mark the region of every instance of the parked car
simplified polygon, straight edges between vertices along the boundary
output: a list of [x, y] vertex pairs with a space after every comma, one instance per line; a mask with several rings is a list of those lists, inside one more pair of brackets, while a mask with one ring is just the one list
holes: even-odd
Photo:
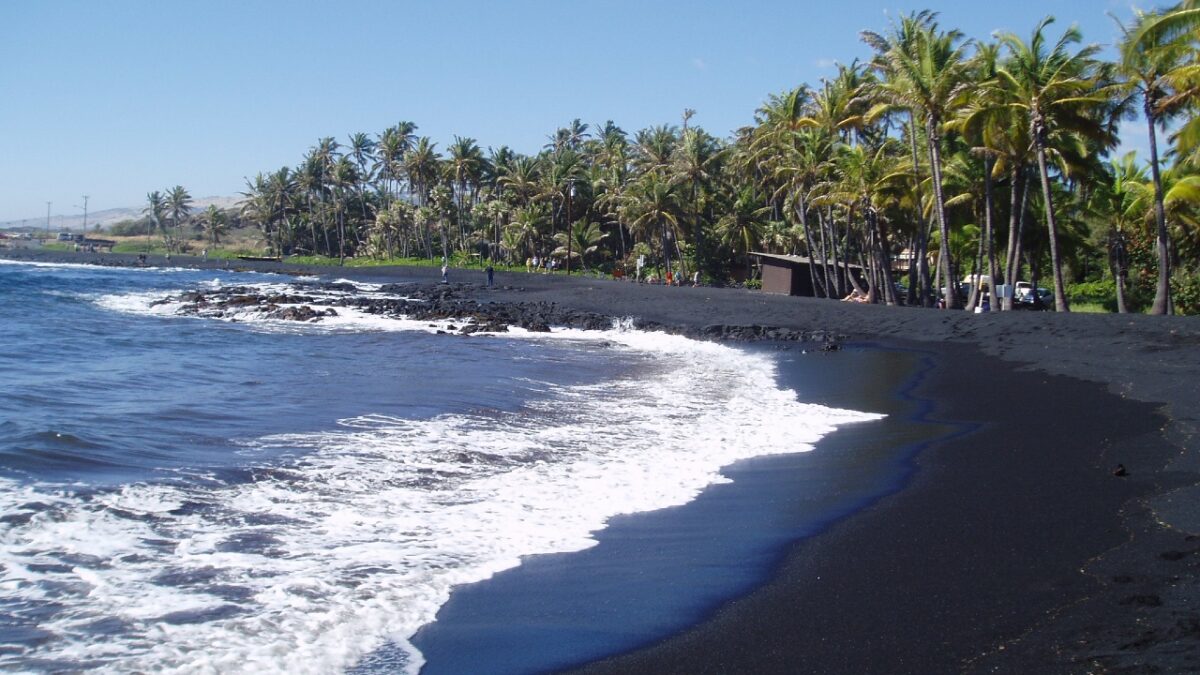
[[1018, 282], [1014, 291], [1014, 306], [1023, 308], [1042, 309], [1048, 308], [1053, 305], [1053, 294], [1049, 289], [1042, 287], [1034, 288], [1026, 282]]

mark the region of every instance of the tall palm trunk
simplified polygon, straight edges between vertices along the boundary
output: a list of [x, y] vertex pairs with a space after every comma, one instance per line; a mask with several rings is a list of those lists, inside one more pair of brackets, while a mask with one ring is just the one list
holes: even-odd
[[995, 157], [990, 154], [985, 157], [985, 232], [988, 266], [990, 301], [989, 307], [993, 309], [996, 305], [996, 286], [997, 265], [994, 230], [995, 212], [994, 185], [992, 175], [995, 164]]
[[830, 278], [829, 257], [829, 248], [827, 243], [826, 232], [827, 227], [823, 213], [819, 208], [817, 208], [821, 274], [826, 298], [831, 298], [835, 292], [834, 281]]
[[[977, 242], [976, 253], [972, 260], [970, 272], [971, 285], [971, 289], [965, 309], [969, 311], [973, 310], [981, 301], [980, 292], [980, 281], [979, 277], [985, 251], [984, 242], [985, 239], [983, 230], [981, 228]], [[977, 209], [975, 215], [978, 222], [980, 214]]]
[[345, 227], [344, 214], [340, 204], [340, 200], [335, 198], [335, 215], [338, 229], [339, 247], [339, 265], [344, 265], [344, 261], [346, 256], [345, 245]]
[[940, 149], [936, 131], [937, 120], [930, 116], [926, 120], [927, 139], [930, 156], [935, 204], [934, 205], [942, 241], [940, 258], [947, 284], [945, 293], [946, 307], [952, 309], [959, 308], [956, 285], [952, 274], [952, 262], [949, 250], [949, 232], [945, 208], [945, 201], [942, 181], [941, 158]]
[[1150, 313], [1157, 315], [1173, 314], [1173, 309], [1170, 293], [1170, 262], [1168, 233], [1166, 225], [1163, 191], [1159, 163], [1155, 125], [1156, 117], [1150, 100], [1145, 100], [1144, 111], [1147, 119], [1149, 134], [1150, 163], [1155, 193], [1155, 213], [1157, 230], [1156, 247], [1158, 262], [1158, 277], [1155, 296]]
[[827, 219], [829, 230], [829, 238], [834, 268], [833, 272], [836, 290], [836, 297], [841, 298], [847, 294], [843, 271], [844, 269], [839, 252], [836, 221], [833, 217], [832, 205], [827, 208]]
[[796, 204], [795, 209], [801, 224], [805, 239], [809, 262], [808, 267], [814, 295], [816, 297], [820, 297], [820, 287], [815, 267], [816, 265], [816, 256], [814, 255], [813, 242], [807, 220], [806, 211], [807, 209], [802, 196], [797, 196], [794, 202]]
[[888, 246], [878, 222], [878, 215], [872, 210], [868, 210], [867, 217], [873, 235], [878, 263], [878, 269], [884, 291], [884, 297], [887, 304], [893, 306], [898, 304], [890, 262], [887, 252]]
[[1040, 126], [1035, 132], [1035, 143], [1044, 198], [1053, 278], [1054, 282], [1055, 306], [1057, 312], [1068, 312], [1069, 308], [1066, 298], [1057, 238], [1057, 223], [1054, 212], [1053, 198], [1048, 171], [1045, 142], [1045, 128]]
[[1118, 227], [1110, 229], [1109, 242], [1109, 257], [1110, 269], [1115, 281], [1117, 309], [1118, 313], [1123, 314], [1128, 312], [1126, 301], [1126, 254], [1123, 234]]
[[1025, 198], [1027, 191], [1027, 179], [1023, 179], [1023, 167], [1018, 164], [1013, 164], [1010, 173], [1010, 200], [1009, 229], [1005, 265], [1005, 283], [1008, 288], [1008, 295], [1004, 298], [1001, 309], [1007, 311], [1013, 310], [1014, 290], [1017, 279], [1020, 258], [1021, 224], [1025, 207]]
[[[916, 207], [917, 233], [914, 239], [915, 246], [910, 245], [911, 258], [910, 263], [910, 282], [909, 297], [913, 297], [913, 293], [919, 293], [922, 306], [931, 308], [933, 296], [928, 266], [928, 242], [927, 229], [922, 221], [921, 206], [922, 201], [920, 187], [919, 156], [917, 138], [918, 129], [915, 115], [910, 110], [910, 148], [913, 164], [914, 186], [914, 196]], [[914, 261], [916, 264], [914, 277], [913, 266]]]

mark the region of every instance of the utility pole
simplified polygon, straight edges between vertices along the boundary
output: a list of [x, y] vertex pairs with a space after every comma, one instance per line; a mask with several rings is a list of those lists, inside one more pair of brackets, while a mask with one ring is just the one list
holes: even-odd
[[48, 241], [50, 238], [50, 224], [51, 208], [52, 202], [47, 200], [46, 232], [46, 237]]
[[85, 236], [87, 232], [88, 203], [89, 198], [88, 194], [83, 196], [84, 204], [84, 208], [83, 229]]

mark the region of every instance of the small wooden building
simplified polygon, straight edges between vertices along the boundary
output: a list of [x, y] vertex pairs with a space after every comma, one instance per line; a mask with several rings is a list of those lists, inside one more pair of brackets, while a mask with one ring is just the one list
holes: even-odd
[[[811, 268], [814, 263], [809, 257], [752, 252], [751, 254], [759, 259], [761, 268], [762, 290], [766, 292], [797, 296], [815, 297], [816, 293], [813, 285]], [[861, 266], [855, 265], [844, 266], [837, 263], [836, 268], [844, 271], [848, 267], [849, 272], [861, 281], [864, 277]], [[832, 262], [830, 268], [835, 266]], [[819, 274], [820, 268], [816, 267]]]

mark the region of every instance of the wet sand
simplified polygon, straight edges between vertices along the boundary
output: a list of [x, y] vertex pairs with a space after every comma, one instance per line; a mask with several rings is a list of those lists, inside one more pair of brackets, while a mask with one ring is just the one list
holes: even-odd
[[[936, 365], [918, 393], [936, 402], [933, 417], [973, 425], [973, 432], [933, 445], [917, 458], [918, 469], [908, 487], [793, 547], [769, 584], [717, 610], [710, 619], [672, 639], [586, 666], [585, 672], [713, 673], [882, 672], [1200, 672], [1200, 519], [1200, 318], [1010, 312], [984, 314], [858, 305], [729, 289], [660, 287], [604, 280], [496, 273], [496, 289], [479, 289], [480, 300], [538, 302], [674, 326], [757, 325], [814, 331], [928, 352]], [[230, 267], [372, 281], [435, 280], [440, 274], [435, 268], [305, 268], [234, 261]], [[4, 252], [0, 255], [63, 262], [134, 263], [136, 255]], [[483, 284], [481, 270], [452, 270], [451, 281]], [[174, 264], [223, 267], [225, 262], [175, 258]], [[1112, 475], [1119, 463], [1129, 475]]]

